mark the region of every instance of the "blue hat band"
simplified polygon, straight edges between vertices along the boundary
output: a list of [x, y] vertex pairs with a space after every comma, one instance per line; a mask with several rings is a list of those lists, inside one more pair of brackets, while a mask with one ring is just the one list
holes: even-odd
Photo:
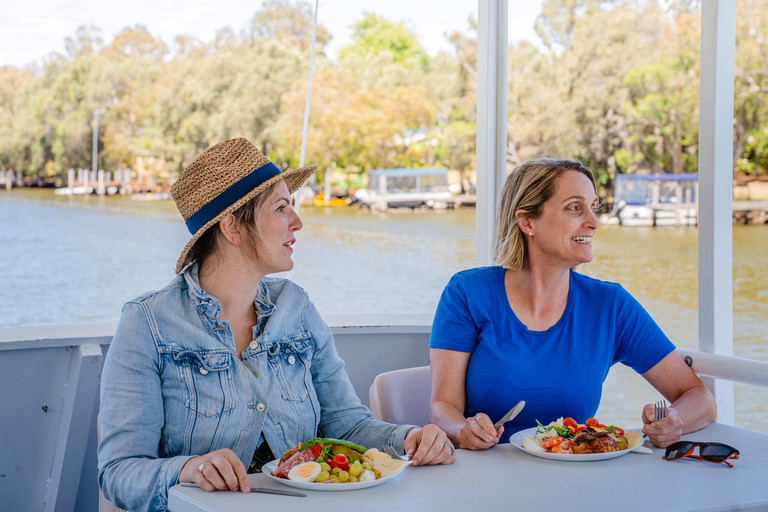
[[190, 233], [194, 235], [197, 231], [243, 197], [254, 189], [270, 179], [281, 174], [281, 172], [277, 166], [270, 162], [266, 163], [232, 185], [212, 200], [202, 207], [185, 221], [185, 223]]

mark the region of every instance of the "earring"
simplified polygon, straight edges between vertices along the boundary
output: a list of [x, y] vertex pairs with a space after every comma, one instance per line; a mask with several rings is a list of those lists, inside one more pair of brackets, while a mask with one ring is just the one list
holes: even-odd
[[533, 236], [533, 233], [531, 232], [528, 233], [529, 236]]

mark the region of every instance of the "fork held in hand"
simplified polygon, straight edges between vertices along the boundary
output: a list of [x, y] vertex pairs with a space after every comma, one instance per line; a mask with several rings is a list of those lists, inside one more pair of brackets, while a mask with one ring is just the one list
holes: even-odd
[[654, 421], [658, 421], [666, 417], [668, 413], [668, 409], [666, 400], [662, 400], [654, 403]]
[[395, 460], [403, 460], [410, 461], [412, 456], [404, 455], [401, 456], [395, 448], [389, 445], [385, 445], [383, 448], [385, 453]]

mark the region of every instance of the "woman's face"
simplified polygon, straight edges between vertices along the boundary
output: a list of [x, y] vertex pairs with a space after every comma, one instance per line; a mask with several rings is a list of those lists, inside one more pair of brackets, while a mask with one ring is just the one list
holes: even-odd
[[593, 260], [592, 239], [600, 225], [595, 213], [598, 203], [592, 183], [584, 174], [576, 171], [566, 171], [557, 178], [555, 184], [555, 194], [542, 205], [542, 214], [537, 218], [531, 220], [533, 236], [529, 237], [529, 256], [543, 256], [550, 264], [557, 265], [561, 263], [568, 268], [572, 268], [576, 265], [589, 262]]
[[269, 197], [260, 211], [257, 220], [259, 232], [260, 244], [258, 258], [258, 262], [264, 272], [268, 274], [285, 271], [290, 271], [294, 265], [292, 258], [293, 251], [292, 246], [296, 241], [294, 233], [302, 228], [303, 224], [290, 204], [290, 194], [287, 186], [284, 181], [281, 181], [273, 194]]

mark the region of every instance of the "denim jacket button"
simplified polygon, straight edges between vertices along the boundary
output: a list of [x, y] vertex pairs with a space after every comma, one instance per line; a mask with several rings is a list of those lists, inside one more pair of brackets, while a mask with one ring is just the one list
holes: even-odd
[[258, 402], [256, 409], [258, 410], [256, 411], [262, 412], [266, 409], [266, 405], [265, 404], [260, 402], [259, 404]]
[[199, 369], [199, 373], [203, 375], [207, 375], [209, 372], [209, 371], [202, 367]]
[[291, 355], [288, 359], [288, 363], [291, 365], [293, 365], [295, 362], [296, 361], [295, 356]]
[[258, 346], [258, 343], [256, 341], [252, 341], [250, 344], [250, 348], [255, 350]]

